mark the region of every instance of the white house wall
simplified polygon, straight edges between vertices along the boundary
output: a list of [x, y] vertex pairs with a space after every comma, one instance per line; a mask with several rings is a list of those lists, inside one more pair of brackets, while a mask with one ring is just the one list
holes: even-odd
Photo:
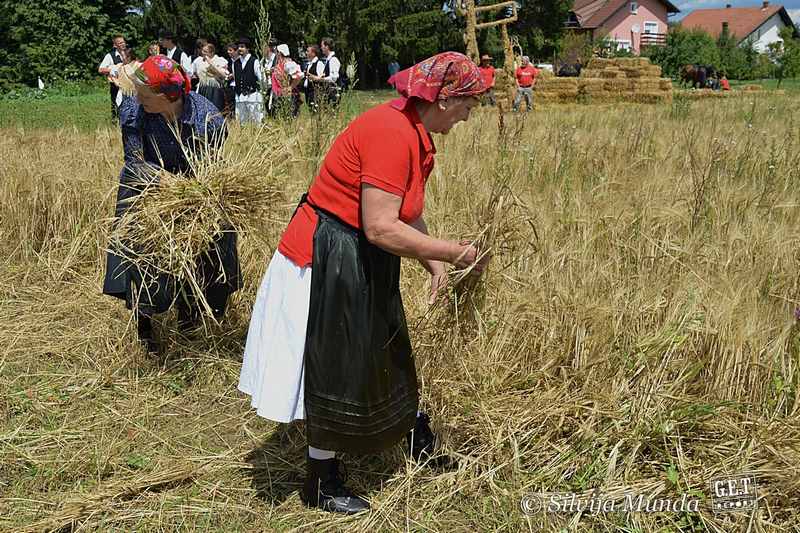
[[778, 41], [783, 42], [779, 35], [780, 30], [786, 26], [778, 13], [771, 17], [755, 31], [751, 35], [748, 40], [754, 41], [754, 48], [760, 52], [768, 52], [768, 44]]

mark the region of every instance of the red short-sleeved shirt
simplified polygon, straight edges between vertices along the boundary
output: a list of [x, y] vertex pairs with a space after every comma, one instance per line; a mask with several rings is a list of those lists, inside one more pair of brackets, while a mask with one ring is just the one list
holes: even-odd
[[[405, 99], [398, 99], [372, 108], [358, 117], [336, 138], [308, 192], [309, 202], [335, 215], [351, 226], [361, 229], [360, 191], [362, 183], [367, 183], [403, 198], [399, 214], [400, 220], [409, 224], [419, 218], [423, 212], [425, 183], [433, 167], [435, 148], [431, 137], [422, 124], [413, 104], [404, 105]], [[318, 216], [308, 203], [301, 206], [285, 230], [278, 247], [280, 252], [299, 267], [311, 266], [314, 234]]]
[[525, 67], [518, 67], [515, 73], [516, 78], [518, 83], [520, 87], [530, 87], [535, 83], [536, 79], [540, 72], [541, 71], [530, 64]]
[[495, 77], [495, 68], [492, 66], [479, 66], [481, 77], [486, 87], [494, 87]]

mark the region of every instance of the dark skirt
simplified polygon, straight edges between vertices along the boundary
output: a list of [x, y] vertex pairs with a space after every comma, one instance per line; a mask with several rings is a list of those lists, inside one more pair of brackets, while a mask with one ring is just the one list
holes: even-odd
[[214, 105], [221, 113], [225, 107], [225, 92], [223, 88], [206, 85], [200, 85], [197, 92], [213, 103]]
[[418, 405], [417, 379], [399, 286], [400, 258], [368, 242], [363, 232], [349, 226], [318, 209], [319, 220], [314, 236], [310, 303], [304, 355], [305, 372], [304, 401], [308, 445], [323, 449], [356, 453], [370, 453], [385, 449], [395, 444], [414, 427]]
[[[136, 309], [140, 314], [149, 315], [165, 312], [180, 295], [189, 293], [189, 287], [183, 287], [172, 277], [165, 274], [160, 274], [149, 268], [138, 268], [116, 252], [113, 246], [110, 246], [106, 257], [106, 269], [102, 293], [125, 300], [128, 309]], [[237, 248], [237, 236], [234, 230], [217, 235], [207, 252], [196, 259], [196, 276], [200, 281], [204, 295], [215, 315], [219, 316], [223, 314], [230, 294], [242, 287]], [[115, 217], [121, 217], [129, 206], [132, 198], [140, 194], [145, 187], [145, 183], [131, 173], [122, 172], [115, 210]], [[193, 302], [184, 302], [190, 307]]]

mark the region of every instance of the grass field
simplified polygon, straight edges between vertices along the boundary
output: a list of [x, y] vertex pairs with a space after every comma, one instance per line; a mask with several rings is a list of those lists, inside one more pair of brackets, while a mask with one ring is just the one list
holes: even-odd
[[[446, 137], [437, 136], [437, 164], [427, 186], [426, 218], [433, 234], [456, 239], [482, 231], [487, 220], [496, 234], [493, 262], [479, 298], [457, 316], [428, 313], [426, 275], [414, 262], [404, 260], [402, 287], [420, 378], [422, 399], [446, 450], [460, 460], [457, 471], [435, 473], [405, 461], [399, 447], [377, 456], [346, 458], [352, 486], [371, 498], [372, 513], [358, 517], [334, 517], [304, 508], [296, 495], [304, 474], [302, 426], [280, 426], [257, 417], [236, 388], [251, 307], [267, 262], [301, 192], [307, 187], [325, 149], [347, 119], [287, 124], [272, 137], [293, 153], [283, 179], [285, 196], [262, 226], [239, 241], [245, 281], [222, 324], [188, 337], [176, 332], [173, 313], [162, 315], [157, 326], [164, 347], [158, 357], [144, 354], [123, 305], [100, 294], [104, 254], [122, 155], [118, 131], [103, 124], [104, 102], [85, 121], [41, 103], [41, 115], [27, 115], [3, 102], [0, 144], [0, 495], [0, 528], [9, 531], [291, 531], [736, 531], [794, 531], [800, 520], [800, 407], [798, 400], [800, 269], [797, 220], [800, 213], [800, 100], [785, 95], [677, 103], [669, 105], [552, 106], [499, 122], [494, 110], [482, 109]], [[627, 490], [657, 497], [698, 497], [704, 502], [700, 512], [522, 514], [519, 501], [527, 494], [559, 491], [586, 495], [594, 489], [619, 502]], [[753, 514], [714, 514], [708, 507], [712, 479], [749, 471], [758, 477], [759, 507]], [[253, 133], [233, 127], [230, 142], [247, 143]]]

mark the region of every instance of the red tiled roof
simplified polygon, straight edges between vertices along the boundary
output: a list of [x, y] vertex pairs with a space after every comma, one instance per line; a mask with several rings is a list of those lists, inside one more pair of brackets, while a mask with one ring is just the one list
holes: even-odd
[[[599, 27], [621, 8], [626, 6], [630, 0], [575, 0], [573, 6], [572, 11], [576, 16], [581, 28], [595, 28]], [[667, 7], [667, 13], [677, 13], [680, 11], [668, 0], [661, 0]]]
[[782, 17], [785, 23], [788, 15], [782, 5], [768, 5], [765, 7], [761, 6], [755, 7], [738, 8], [702, 9], [695, 10], [688, 14], [680, 23], [684, 28], [704, 30], [715, 38], [719, 36], [722, 30], [722, 23], [727, 21], [730, 35], [735, 36], [740, 40], [745, 39], [772, 16], [782, 11]]

